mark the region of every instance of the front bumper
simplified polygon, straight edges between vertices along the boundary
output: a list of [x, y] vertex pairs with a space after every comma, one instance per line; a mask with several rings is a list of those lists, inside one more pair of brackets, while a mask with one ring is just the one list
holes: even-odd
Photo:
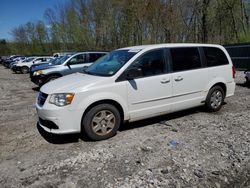
[[46, 79], [47, 79], [45, 75], [41, 75], [33, 76], [35, 75], [30, 75], [30, 78], [32, 82], [39, 86], [43, 86], [41, 85], [45, 84]]
[[[47, 102], [42, 106], [38, 106], [40, 105], [36, 104], [36, 108], [38, 116], [38, 125], [42, 128], [47, 132], [57, 134], [66, 134], [77, 133], [81, 132], [81, 124], [82, 112], [70, 109], [68, 106], [62, 107], [58, 107], [54, 105]], [[45, 99], [48, 100], [50, 99]]]
[[11, 70], [15, 72], [20, 71], [21, 71], [21, 67], [19, 66], [14, 65], [11, 69]]
[[229, 82], [231, 83], [227, 83], [227, 88], [226, 97], [229, 97], [234, 95], [236, 85], [235, 82]]

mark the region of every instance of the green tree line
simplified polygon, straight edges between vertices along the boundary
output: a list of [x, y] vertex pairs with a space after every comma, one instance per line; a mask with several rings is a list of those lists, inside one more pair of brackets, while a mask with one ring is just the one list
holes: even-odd
[[12, 53], [31, 54], [48, 54], [58, 51], [73, 51], [97, 49], [110, 50], [120, 47], [135, 45], [159, 43], [191, 42], [194, 43], [213, 43], [224, 44], [246, 42], [250, 42], [250, 28], [249, 23], [250, 3], [246, 0], [70, 0], [64, 4], [60, 4], [56, 7], [47, 9], [44, 14], [44, 20], [35, 23], [29, 22], [12, 29], [13, 42], [6, 44]]

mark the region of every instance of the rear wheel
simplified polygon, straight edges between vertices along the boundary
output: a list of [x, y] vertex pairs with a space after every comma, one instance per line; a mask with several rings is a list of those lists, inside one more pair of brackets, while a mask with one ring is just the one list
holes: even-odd
[[206, 99], [206, 103], [205, 103], [208, 110], [212, 112], [214, 112], [220, 110], [223, 104], [225, 96], [225, 93], [223, 89], [221, 88], [223, 87], [218, 86], [214, 86], [214, 87], [209, 90], [211, 91], [209, 91]]
[[27, 74], [29, 72], [29, 68], [25, 66], [21, 68], [21, 72], [24, 74]]
[[96, 106], [95, 106], [87, 112], [83, 119], [82, 124], [82, 130], [90, 139], [95, 140], [103, 140], [111, 137], [115, 135], [116, 134], [121, 122], [121, 117], [119, 112], [115, 106], [108, 104], [101, 104]]

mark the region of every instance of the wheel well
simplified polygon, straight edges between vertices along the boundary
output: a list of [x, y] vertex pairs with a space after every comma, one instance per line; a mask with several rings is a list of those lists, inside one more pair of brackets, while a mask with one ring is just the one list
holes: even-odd
[[82, 117], [82, 122], [83, 120], [83, 119], [86, 114], [89, 110], [95, 106], [99, 105], [100, 104], [105, 104], [103, 103], [108, 104], [110, 104], [116, 107], [119, 112], [121, 116], [121, 122], [123, 122], [124, 118], [124, 112], [122, 106], [117, 102], [113, 100], [108, 99], [106, 100], [102, 100], [95, 102], [89, 106], [87, 108], [84, 113]]
[[220, 86], [223, 90], [226, 97], [226, 91], [227, 93], [226, 86], [224, 83], [221, 82], [219, 83], [214, 84], [211, 88], [215, 87], [216, 86]]

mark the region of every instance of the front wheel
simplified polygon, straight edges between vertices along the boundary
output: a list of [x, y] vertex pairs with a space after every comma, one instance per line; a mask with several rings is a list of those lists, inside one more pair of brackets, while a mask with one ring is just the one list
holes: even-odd
[[26, 67], [22, 67], [21, 69], [21, 71], [23, 74], [27, 74], [29, 72], [29, 68], [25, 66]]
[[225, 96], [225, 93], [223, 89], [219, 86], [214, 86], [214, 87], [209, 90], [211, 91], [209, 91], [206, 99], [206, 103], [205, 104], [208, 110], [212, 112], [219, 111], [221, 108], [223, 104]]
[[90, 139], [95, 140], [103, 140], [111, 137], [115, 135], [116, 134], [121, 122], [121, 117], [119, 112], [115, 106], [108, 104], [101, 104], [96, 106], [95, 106], [87, 112], [83, 119], [82, 124], [82, 130]]

